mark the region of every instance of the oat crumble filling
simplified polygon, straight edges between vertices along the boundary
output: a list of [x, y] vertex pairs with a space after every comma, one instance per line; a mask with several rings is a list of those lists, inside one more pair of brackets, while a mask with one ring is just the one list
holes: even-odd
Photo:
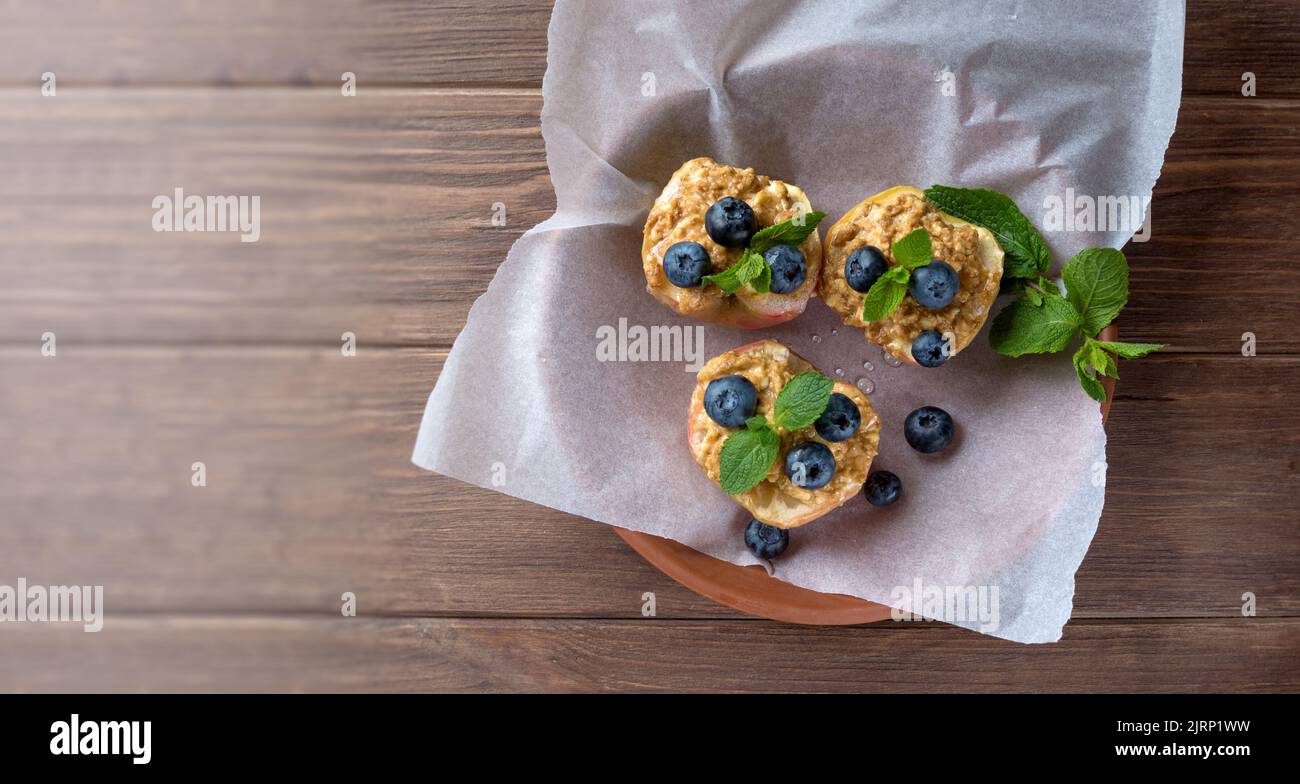
[[[989, 309], [998, 292], [1001, 277], [1000, 266], [991, 270], [980, 256], [980, 233], [973, 225], [949, 223], [939, 210], [909, 188], [879, 201], [868, 200], [858, 205], [833, 226], [827, 234], [825, 264], [822, 271], [820, 290], [823, 300], [840, 315], [845, 324], [862, 329], [868, 340], [889, 348], [895, 354], [908, 349], [917, 335], [930, 329], [953, 334], [956, 352], [966, 347], [987, 319]], [[875, 322], [863, 322], [861, 315], [865, 294], [851, 289], [844, 276], [845, 260], [859, 248], [870, 244], [882, 251], [891, 266], [895, 265], [891, 250], [893, 243], [918, 227], [924, 227], [931, 236], [933, 257], [949, 264], [958, 274], [961, 289], [949, 306], [934, 310], [924, 308], [909, 295], [889, 317]]]
[[[832, 391], [849, 397], [858, 406], [862, 420], [855, 435], [841, 442], [831, 442], [821, 438], [813, 425], [793, 431], [780, 431], [779, 455], [768, 474], [757, 486], [734, 497], [747, 508], [766, 503], [774, 490], [789, 504], [817, 505], [819, 501], [838, 501], [857, 492], [865, 480], [877, 450], [880, 426], [877, 416], [866, 395], [854, 386], [842, 381], [835, 381]], [[756, 414], [772, 420], [777, 396], [786, 383], [801, 372], [816, 369], [775, 341], [765, 341], [758, 346], [744, 350], [727, 352], [712, 359], [699, 371], [691, 408], [694, 418], [692, 429], [703, 434], [693, 445], [696, 461], [716, 484], [720, 481], [720, 455], [723, 443], [728, 435], [741, 429], [720, 426], [709, 417], [702, 405], [704, 391], [711, 380], [733, 374], [742, 375], [754, 384], [757, 394]], [[784, 470], [786, 452], [795, 445], [806, 441], [821, 443], [830, 449], [836, 463], [835, 475], [826, 486], [816, 489], [801, 488], [790, 481]]]
[[[718, 310], [737, 298], [712, 285], [678, 289], [668, 280], [662, 266], [664, 253], [674, 244], [686, 241], [700, 243], [710, 258], [710, 274], [715, 274], [735, 264], [741, 257], [744, 249], [724, 247], [713, 241], [705, 229], [705, 215], [709, 207], [723, 197], [733, 196], [746, 202], [753, 210], [760, 229], [791, 219], [811, 209], [807, 198], [800, 188], [755, 173], [752, 168], [741, 169], [718, 163], [708, 158], [698, 158], [687, 162], [676, 172], [651, 209], [644, 230], [643, 267], [649, 290], [672, 300], [676, 309], [684, 315]], [[817, 283], [821, 253], [820, 236], [815, 232], [799, 246], [808, 264], [808, 277], [798, 289], [785, 295], [764, 295], [800, 299]]]

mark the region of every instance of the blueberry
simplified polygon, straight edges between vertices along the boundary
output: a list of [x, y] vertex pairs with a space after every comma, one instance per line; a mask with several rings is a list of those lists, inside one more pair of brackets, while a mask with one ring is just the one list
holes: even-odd
[[713, 241], [725, 247], [741, 248], [746, 246], [757, 230], [757, 220], [751, 207], [745, 202], [737, 198], [729, 196], [716, 201], [707, 211], [705, 218], [705, 227], [708, 234]]
[[745, 543], [757, 558], [770, 559], [780, 556], [787, 548], [789, 541], [789, 535], [787, 530], [765, 524], [754, 518], [748, 525], [744, 533]]
[[943, 335], [936, 330], [929, 330], [919, 334], [913, 341], [911, 348], [911, 354], [918, 364], [924, 367], [931, 368], [938, 367], [948, 360], [948, 345]]
[[922, 453], [929, 454], [941, 451], [950, 444], [954, 436], [954, 424], [951, 416], [943, 409], [932, 406], [926, 406], [915, 409], [906, 417], [904, 424], [904, 436], [910, 447]]
[[721, 427], [741, 427], [756, 411], [756, 391], [754, 385], [745, 377], [738, 375], [730, 375], [712, 380], [707, 386], [704, 395], [704, 408], [709, 417]]
[[855, 434], [861, 424], [861, 415], [858, 406], [848, 397], [839, 393], [832, 393], [827, 408], [814, 424], [817, 432], [825, 441], [836, 442], [844, 441]]
[[928, 309], [942, 309], [951, 303], [960, 289], [960, 283], [956, 271], [948, 264], [935, 258], [928, 265], [912, 270], [910, 281], [910, 292], [919, 305]]
[[888, 264], [882, 252], [874, 246], [867, 245], [856, 250], [846, 259], [844, 272], [846, 281], [851, 288], [860, 293], [866, 293], [876, 281], [888, 268]]
[[807, 272], [807, 266], [804, 255], [797, 248], [787, 245], [775, 245], [765, 251], [764, 256], [772, 270], [770, 289], [773, 293], [784, 294], [792, 292], [804, 283]]
[[864, 486], [864, 493], [868, 502], [874, 506], [879, 507], [887, 506], [897, 501], [901, 495], [902, 488], [901, 479], [891, 472], [882, 470], [871, 473]]
[[836, 471], [836, 464], [831, 450], [823, 444], [816, 442], [802, 442], [791, 448], [787, 453], [785, 463], [786, 474], [796, 486], [806, 489], [817, 489], [826, 485], [833, 477]]
[[703, 276], [709, 273], [711, 266], [707, 251], [701, 244], [693, 242], [678, 242], [667, 249], [663, 257], [663, 267], [665, 275], [674, 286], [686, 288], [699, 286]]

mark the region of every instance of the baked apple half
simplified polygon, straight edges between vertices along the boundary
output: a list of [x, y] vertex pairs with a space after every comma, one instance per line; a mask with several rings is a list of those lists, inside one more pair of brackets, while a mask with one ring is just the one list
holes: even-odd
[[[861, 329], [867, 339], [902, 361], [929, 367], [938, 366], [967, 346], [987, 320], [1001, 283], [1004, 253], [990, 231], [947, 214], [927, 201], [920, 189], [899, 185], [861, 201], [827, 231], [825, 260], [820, 280], [820, 297], [850, 326]], [[865, 320], [864, 303], [874, 283], [899, 263], [893, 245], [922, 227], [928, 235], [931, 258], [901, 277], [907, 281], [907, 292], [891, 313], [874, 320]]]
[[[785, 322], [802, 313], [818, 282], [822, 264], [822, 244], [815, 226], [822, 214], [814, 213], [805, 192], [793, 185], [703, 157], [687, 161], [675, 172], [651, 208], [645, 226], [642, 253], [643, 267], [649, 293], [678, 314], [742, 328], [761, 328]], [[782, 224], [810, 225], [808, 230], [779, 236]]]
[[[707, 475], [762, 523], [785, 529], [804, 525], [841, 506], [861, 490], [878, 448], [880, 423], [868, 397], [854, 385], [822, 376], [811, 364], [779, 342], [764, 339], [714, 357], [701, 368], [688, 410], [688, 442], [694, 459]], [[738, 455], [733, 447], [765, 441], [771, 452]], [[751, 474], [739, 483], [746, 488], [737, 492], [736, 469]]]

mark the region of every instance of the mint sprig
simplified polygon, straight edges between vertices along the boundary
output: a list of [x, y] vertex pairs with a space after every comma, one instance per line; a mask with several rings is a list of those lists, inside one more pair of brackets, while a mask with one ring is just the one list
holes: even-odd
[[746, 284], [758, 279], [767, 271], [767, 278], [770, 286], [770, 267], [761, 254], [754, 252], [751, 248], [746, 248], [741, 257], [735, 264], [718, 273], [707, 275], [702, 278], [702, 282], [714, 284], [728, 294], [733, 294]]
[[1119, 377], [1115, 356], [1129, 359], [1138, 358], [1165, 347], [1165, 344], [1096, 341], [1095, 336], [1112, 323], [1128, 302], [1129, 272], [1125, 254], [1113, 248], [1089, 248], [1080, 252], [1061, 270], [1066, 294], [1047, 275], [1051, 262], [1046, 242], [1009, 197], [994, 191], [935, 185], [925, 191], [925, 198], [945, 213], [991, 230], [1005, 253], [1002, 293], [1021, 295], [994, 317], [989, 336], [992, 347], [1001, 354], [1014, 357], [1032, 353], [1053, 353], [1064, 350], [1082, 334], [1083, 343], [1072, 358], [1081, 386], [1094, 400], [1103, 401], [1106, 395], [1099, 376]]
[[1081, 335], [1084, 341], [1072, 358], [1081, 385], [1087, 394], [1099, 402], [1106, 398], [1099, 376], [1119, 377], [1115, 357], [1138, 358], [1165, 347], [1161, 344], [1098, 341], [1093, 337], [1112, 322], [1127, 301], [1129, 273], [1126, 258], [1122, 252], [1108, 248], [1084, 249], [1068, 262], [1062, 272], [1067, 288], [1064, 297], [1054, 283], [1048, 285], [1026, 282], [1023, 296], [1005, 307], [994, 319], [990, 332], [990, 344], [999, 353], [1014, 357], [1029, 353], [1053, 353], [1064, 350]]
[[771, 268], [763, 254], [774, 245], [799, 246], [816, 230], [817, 225], [827, 216], [823, 212], [811, 211], [760, 230], [753, 236], [737, 262], [721, 272], [704, 276], [702, 280], [703, 284], [712, 284], [732, 295], [747, 283], [757, 293], [770, 292]]
[[941, 185], [934, 185], [924, 191], [925, 199], [942, 211], [960, 219], [986, 228], [995, 236], [1004, 252], [1004, 276], [1012, 278], [1034, 278], [1047, 272], [1050, 266], [1050, 252], [1042, 237], [1009, 197], [991, 190], [957, 188]]
[[734, 495], [747, 491], [767, 476], [779, 455], [780, 431], [798, 430], [814, 423], [824, 412], [829, 402], [834, 381], [820, 373], [809, 371], [798, 374], [785, 385], [778, 395], [774, 408], [774, 422], [762, 416], [754, 416], [746, 421], [746, 428], [729, 435], [724, 442], [720, 455], [720, 484], [724, 492]]
[[[1113, 361], [1106, 352], [1097, 350], [1095, 342], [1089, 337], [1073, 356], [1073, 363], [1077, 376], [1082, 387], [1088, 395], [1099, 402], [1104, 401], [1105, 397], [1105, 389], [1097, 374], [1105, 375], [1104, 362], [1097, 355], [1104, 357], [1113, 365]], [[1096, 373], [1089, 372], [1090, 365], [1096, 368]]]
[[891, 245], [891, 252], [897, 264], [891, 267], [874, 282], [864, 298], [862, 319], [867, 322], [877, 321], [886, 318], [899, 306], [907, 293], [912, 269], [931, 263], [932, 255], [932, 241], [926, 228], [918, 227]]

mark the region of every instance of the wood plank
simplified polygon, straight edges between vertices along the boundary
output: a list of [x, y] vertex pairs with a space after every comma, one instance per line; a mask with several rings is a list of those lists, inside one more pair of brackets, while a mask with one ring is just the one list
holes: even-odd
[[369, 86], [475, 84], [539, 86], [546, 66], [546, 37], [551, 7], [549, 2], [510, 0], [433, 0], [426, 2], [335, 0], [228, 0], [218, 3], [159, 0], [67, 0], [33, 3], [10, 0], [4, 6], [5, 24], [0, 29], [0, 71], [2, 83], [38, 85], [44, 71], [56, 73], [60, 91], [94, 85], [206, 85], [291, 84], [339, 87], [342, 72], [355, 72], [362, 95]]
[[[602, 525], [420, 471], [408, 462], [425, 399], [443, 362], [443, 352], [361, 347], [356, 358], [309, 347], [116, 348], [60, 342], [57, 358], [40, 357], [38, 347], [0, 349], [4, 380], [0, 387], [0, 440], [12, 456], [0, 478], [6, 525], [0, 527], [0, 573], [41, 583], [101, 584], [121, 611], [290, 612], [333, 614], [344, 591], [354, 591], [366, 613], [640, 618], [643, 592], [655, 592], [661, 618], [738, 617], [676, 585], [645, 564]], [[1242, 592], [1255, 592], [1263, 615], [1300, 614], [1300, 549], [1295, 510], [1300, 507], [1300, 424], [1292, 413], [1299, 358], [1158, 356], [1124, 365], [1120, 396], [1112, 410], [1108, 502], [1096, 540], [1077, 578], [1076, 617], [1230, 617], [1239, 614]], [[190, 486], [194, 461], [206, 464], [207, 487]]]
[[[1300, 7], [1289, 0], [1197, 0], [1188, 10], [1183, 113], [1157, 194], [1155, 240], [1131, 247], [1135, 295], [1124, 320], [1125, 338], [1167, 341], [1185, 353], [1126, 364], [1111, 424], [1109, 500], [1097, 538], [1077, 578], [1075, 616], [1061, 645], [1025, 648], [942, 626], [888, 623], [864, 629], [806, 629], [752, 621], [685, 591], [641, 561], [603, 526], [421, 472], [406, 462], [423, 403], [452, 339], [514, 239], [554, 208], [537, 124], [549, 2], [381, 1], [0, 3], [0, 100], [6, 108], [0, 143], [11, 151], [0, 186], [0, 435], [10, 457], [0, 475], [0, 576], [108, 585], [109, 629], [93, 637], [68, 627], [0, 623], [0, 690], [730, 690], [1300, 691], [1300, 540], [1300, 431], [1293, 404], [1300, 357], [1237, 357], [1241, 332], [1256, 332], [1265, 355], [1299, 353], [1300, 285], [1286, 240], [1300, 229]], [[191, 192], [262, 193], [268, 233], [253, 247], [193, 234], [174, 244], [147, 230], [151, 196], [181, 185]], [[60, 357], [40, 359], [36, 340], [46, 328], [59, 331]], [[59, 73], [59, 100], [34, 95], [42, 71]], [[336, 616], [341, 591], [358, 593], [362, 618]], [[337, 355], [342, 330], [359, 333], [359, 357]], [[1261, 619], [1239, 617], [1241, 592], [1257, 594]], [[358, 73], [359, 97], [338, 96], [341, 71]], [[1258, 74], [1260, 98], [1238, 96], [1243, 70]], [[194, 459], [208, 463], [208, 487], [188, 484]], [[659, 618], [640, 617], [642, 592], [655, 591]], [[507, 204], [508, 226], [490, 224], [492, 203]]]
[[458, 619], [134, 618], [109, 618], [103, 631], [91, 635], [68, 625], [0, 623], [0, 690], [28, 692], [173, 691], [200, 692], [508, 691], [945, 692], [1294, 692], [1300, 689], [1300, 620], [1247, 619], [1153, 623], [1101, 622], [1071, 624], [1060, 644], [1021, 646], [949, 627], [920, 623], [891, 623], [855, 628], [796, 627], [764, 622], [615, 621]]
[[[73, 340], [150, 343], [262, 342], [336, 344], [342, 331], [352, 330], [362, 342], [448, 345], [514, 240], [555, 208], [538, 127], [540, 98], [535, 92], [377, 91], [351, 100], [323, 90], [190, 91], [166, 89], [124, 92], [105, 90], [48, 101], [6, 93], [11, 121], [0, 127], [0, 143], [21, 150], [0, 186], [0, 337], [24, 340], [49, 328]], [[153, 198], [179, 187], [189, 194], [260, 195], [262, 232], [258, 243], [241, 243], [235, 234], [156, 233], [151, 226]], [[496, 203], [505, 207], [506, 226], [493, 225]]]
[[[540, 87], [546, 64], [546, 39], [551, 3], [547, 0], [434, 0], [418, 3], [389, 0], [281, 0], [275, 3], [241, 0], [213, 3], [124, 0], [26, 3], [12, 0], [4, 8], [5, 25], [0, 28], [0, 83], [36, 85], [44, 71], [53, 71], [66, 87], [112, 84], [252, 84], [285, 83], [338, 86], [342, 71], [356, 72], [361, 84], [466, 85], [480, 84]], [[1184, 95], [1239, 96], [1242, 72], [1256, 72], [1261, 97], [1300, 97], [1300, 43], [1294, 33], [1300, 22], [1300, 10], [1292, 0], [1261, 0], [1245, 5], [1233, 0], [1194, 0], [1187, 9], [1184, 60]]]
[[1300, 97], [1300, 40], [1295, 33], [1300, 27], [1300, 5], [1290, 0], [1272, 0], [1244, 5], [1233, 0], [1191, 0], [1187, 4], [1185, 19], [1184, 70], [1184, 95], [1240, 95], [1243, 73], [1250, 71], [1257, 76], [1257, 97]]
[[[197, 350], [84, 348], [61, 340], [57, 358], [41, 358], [33, 351], [3, 351], [0, 440], [22, 455], [0, 475], [7, 525], [0, 527], [0, 572], [51, 584], [102, 584], [116, 607], [143, 610], [337, 612], [342, 592], [353, 591], [366, 612], [411, 613], [436, 608], [439, 613], [569, 614], [640, 618], [643, 592], [655, 591], [662, 615], [730, 615], [657, 573], [603, 526], [425, 473], [409, 463], [423, 404], [446, 354], [368, 349], [362, 342], [355, 357], [343, 358], [337, 350], [238, 347]], [[207, 486], [191, 486], [193, 462], [205, 462]]]
[[[1108, 423], [1108, 478], [1106, 506], [1091, 548], [1076, 578], [1076, 615], [1229, 615], [1239, 612], [1244, 592], [1256, 593], [1263, 614], [1296, 612], [1300, 595], [1300, 473], [1300, 419], [1294, 414], [1300, 359], [1289, 357], [1154, 356], [1121, 365], [1122, 376]], [[1290, 560], [1273, 560], [1263, 552], [1276, 548]]]
[[[541, 97], [530, 91], [389, 90], [347, 100], [329, 91], [259, 90], [253, 91], [103, 90], [50, 101], [9, 92], [4, 97], [12, 113], [0, 141], [22, 151], [0, 188], [0, 341], [28, 341], [48, 329], [77, 342], [188, 343], [261, 343], [333, 345], [345, 329], [371, 344], [448, 347], [516, 237], [555, 209], [537, 121]], [[1300, 335], [1291, 326], [1300, 307], [1300, 276], [1288, 238], [1300, 231], [1300, 103], [1203, 99], [1186, 102], [1156, 195], [1153, 239], [1147, 244], [1132, 243], [1133, 299], [1121, 322], [1128, 338], [1171, 343], [1174, 350], [1237, 353], [1242, 332], [1253, 331], [1261, 353], [1300, 352]], [[234, 235], [157, 234], [150, 229], [152, 199], [179, 186], [191, 193], [261, 194], [264, 230], [260, 242], [240, 244]], [[493, 204], [505, 204], [507, 226], [493, 226]], [[1225, 263], [1236, 271], [1230, 284], [1222, 277]]]

